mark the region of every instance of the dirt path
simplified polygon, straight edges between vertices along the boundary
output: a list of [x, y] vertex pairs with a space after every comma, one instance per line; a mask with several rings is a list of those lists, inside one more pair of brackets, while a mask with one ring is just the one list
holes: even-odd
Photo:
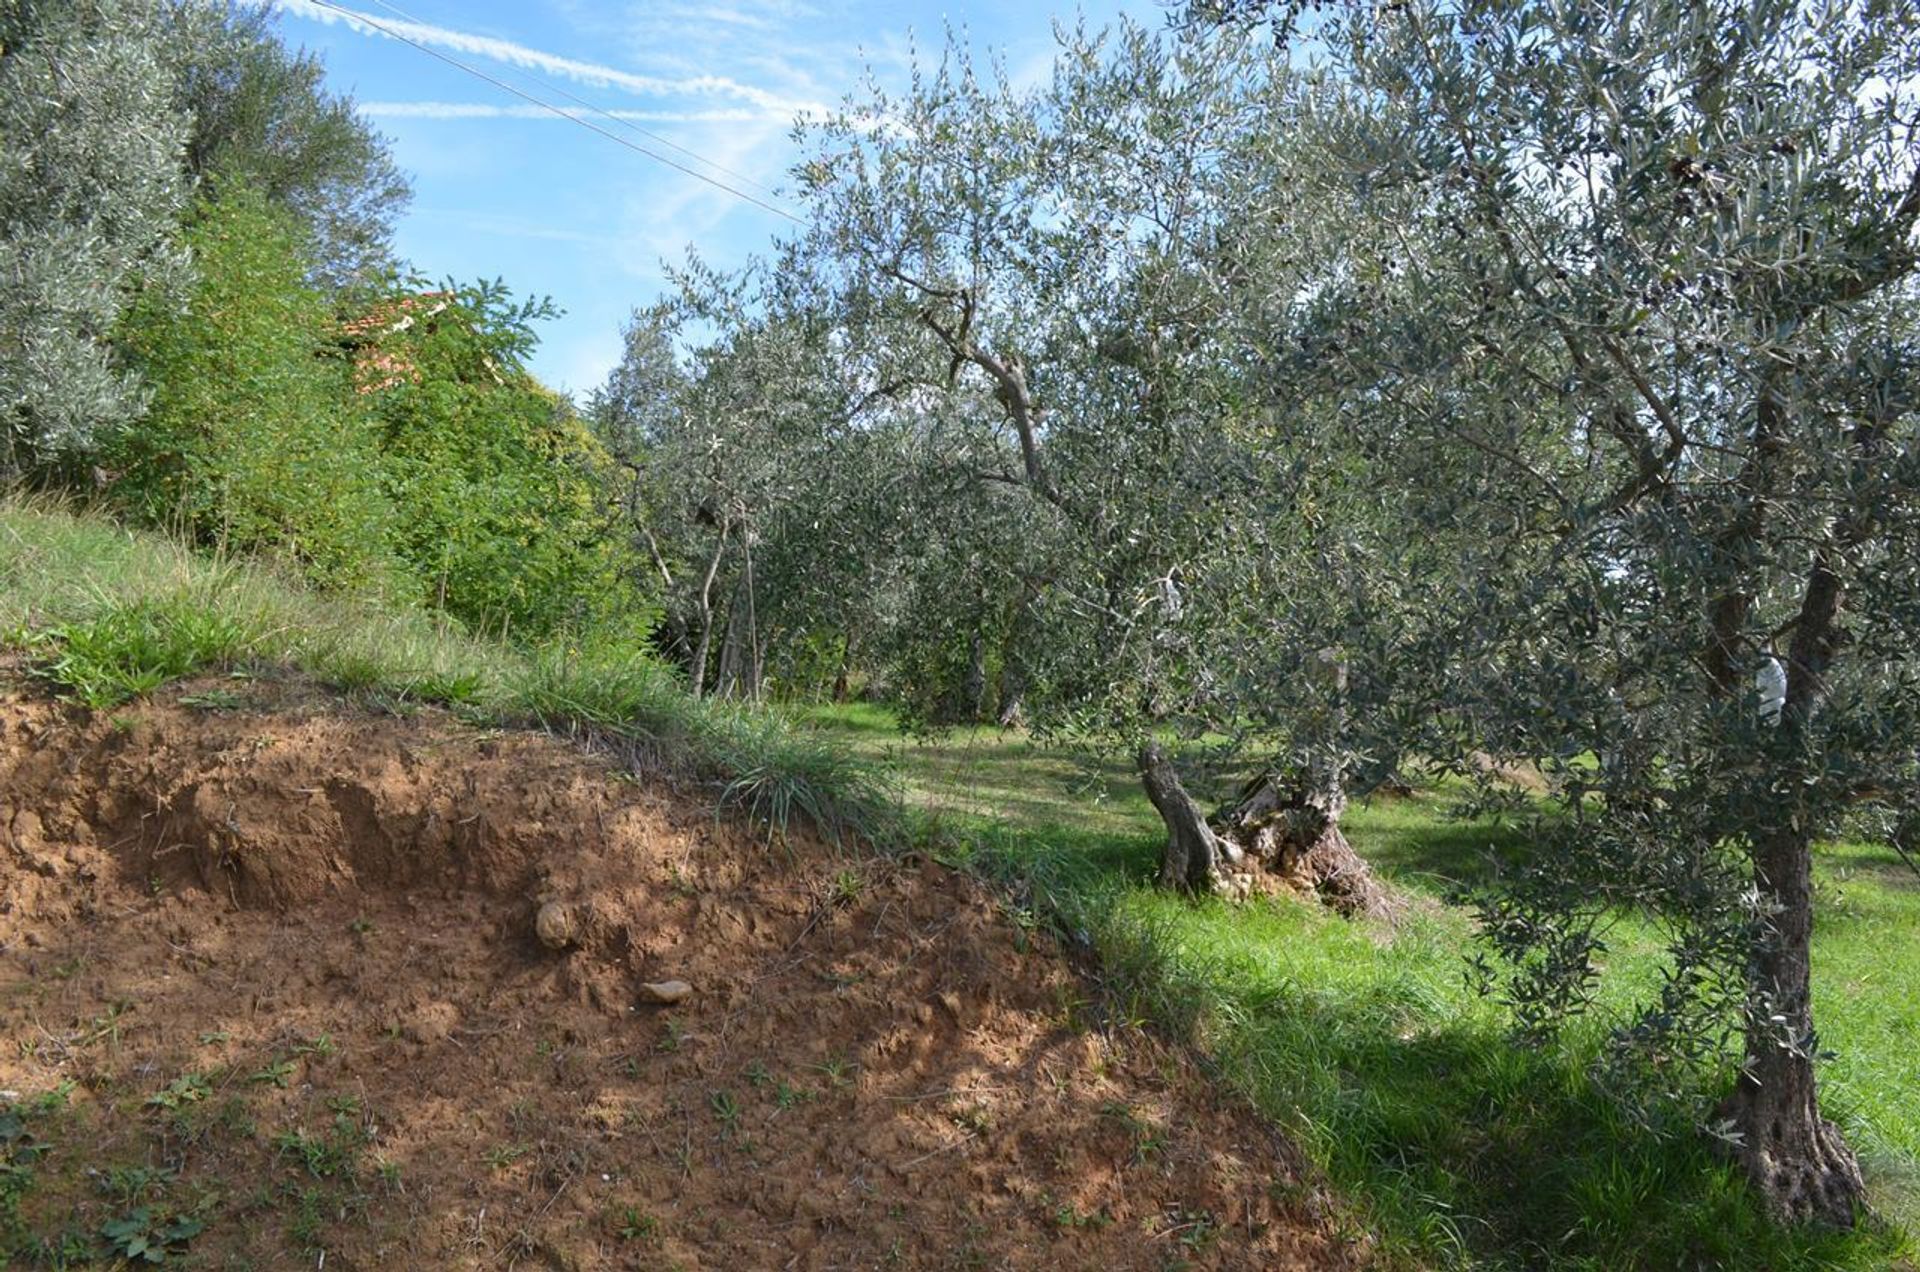
[[[400, 719], [350, 708], [299, 685], [208, 680], [106, 718], [0, 687], [0, 1237], [18, 1262], [127, 1244], [132, 1226], [189, 1266], [349, 1268], [1335, 1268], [1364, 1261], [1295, 1154], [1246, 1108], [1211, 1096], [1183, 1056], [1140, 1035], [1099, 1030], [1079, 985], [1046, 937], [1011, 924], [979, 885], [936, 866], [850, 860], [809, 845], [767, 849], [684, 798], [545, 735], [477, 733], [434, 711]], [[679, 980], [693, 993], [671, 1006], [646, 1002], [645, 984]]]

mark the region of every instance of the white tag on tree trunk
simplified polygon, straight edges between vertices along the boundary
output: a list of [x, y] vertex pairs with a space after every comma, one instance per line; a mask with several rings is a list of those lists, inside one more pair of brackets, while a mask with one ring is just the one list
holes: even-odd
[[1759, 715], [1763, 722], [1770, 725], [1777, 724], [1784, 708], [1787, 689], [1787, 676], [1783, 665], [1777, 657], [1768, 656], [1758, 669], [1755, 676], [1755, 686], [1759, 701]]

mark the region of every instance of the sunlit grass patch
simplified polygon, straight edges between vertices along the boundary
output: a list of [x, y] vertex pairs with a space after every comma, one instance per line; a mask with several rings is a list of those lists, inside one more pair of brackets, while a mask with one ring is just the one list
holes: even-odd
[[255, 636], [232, 616], [197, 606], [182, 596], [160, 600], [141, 600], [110, 606], [93, 617], [48, 629], [33, 643], [40, 654], [35, 664], [35, 673], [67, 695], [94, 709], [108, 708], [151, 691], [168, 681], [202, 668], [225, 666], [246, 653]]
[[[1692, 1085], [1650, 1126], [1591, 1079], [1605, 1030], [1660, 974], [1660, 934], [1646, 921], [1624, 914], [1608, 934], [1607, 976], [1597, 1012], [1548, 1048], [1520, 1048], [1500, 1010], [1468, 989], [1462, 960], [1473, 935], [1469, 916], [1446, 898], [1528, 851], [1518, 827], [1450, 818], [1453, 793], [1443, 789], [1355, 804], [1344, 823], [1354, 846], [1417, 904], [1393, 931], [1353, 924], [1310, 904], [1191, 902], [1150, 886], [1162, 828], [1126, 764], [1060, 755], [1013, 733], [975, 729], [914, 741], [883, 729], [884, 712], [865, 705], [813, 712], [813, 724], [869, 754], [894, 756], [917, 803], [959, 861], [1008, 880], [1073, 938], [1097, 948], [1111, 1012], [1190, 1034], [1219, 1068], [1320, 1161], [1394, 1266], [1614, 1269], [1885, 1269], [1912, 1260], [1920, 1161], [1920, 1000], [1906, 988], [1920, 982], [1920, 884], [1888, 849], [1833, 845], [1816, 862], [1821, 895], [1814, 964], [1823, 1044], [1835, 1053], [1822, 1069], [1826, 1103], [1860, 1150], [1882, 1222], [1852, 1234], [1783, 1231], [1764, 1219], [1742, 1180], [1695, 1130], [1693, 1115], [1712, 1092]], [[1099, 804], [1060, 777], [1066, 769], [1102, 776]]]

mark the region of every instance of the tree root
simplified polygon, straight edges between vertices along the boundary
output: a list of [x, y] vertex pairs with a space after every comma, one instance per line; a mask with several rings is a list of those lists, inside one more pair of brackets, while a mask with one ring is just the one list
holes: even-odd
[[1775, 1083], [1767, 1085], [1746, 1073], [1721, 1107], [1721, 1116], [1740, 1131], [1740, 1140], [1730, 1151], [1771, 1213], [1783, 1223], [1814, 1223], [1842, 1229], [1854, 1227], [1857, 1209], [1865, 1202], [1865, 1184], [1856, 1158], [1837, 1127], [1818, 1113], [1810, 1062], [1804, 1057], [1781, 1056]]

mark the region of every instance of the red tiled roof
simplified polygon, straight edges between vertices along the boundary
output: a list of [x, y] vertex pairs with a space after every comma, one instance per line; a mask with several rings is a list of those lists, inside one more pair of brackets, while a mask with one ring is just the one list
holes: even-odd
[[452, 304], [453, 292], [435, 291], [400, 297], [382, 303], [364, 316], [341, 322], [341, 331], [355, 347], [353, 372], [354, 392], [364, 395], [395, 387], [409, 380], [418, 381], [418, 370], [404, 354], [380, 348], [376, 342], [380, 337], [406, 331], [418, 320], [432, 317], [446, 310]]

